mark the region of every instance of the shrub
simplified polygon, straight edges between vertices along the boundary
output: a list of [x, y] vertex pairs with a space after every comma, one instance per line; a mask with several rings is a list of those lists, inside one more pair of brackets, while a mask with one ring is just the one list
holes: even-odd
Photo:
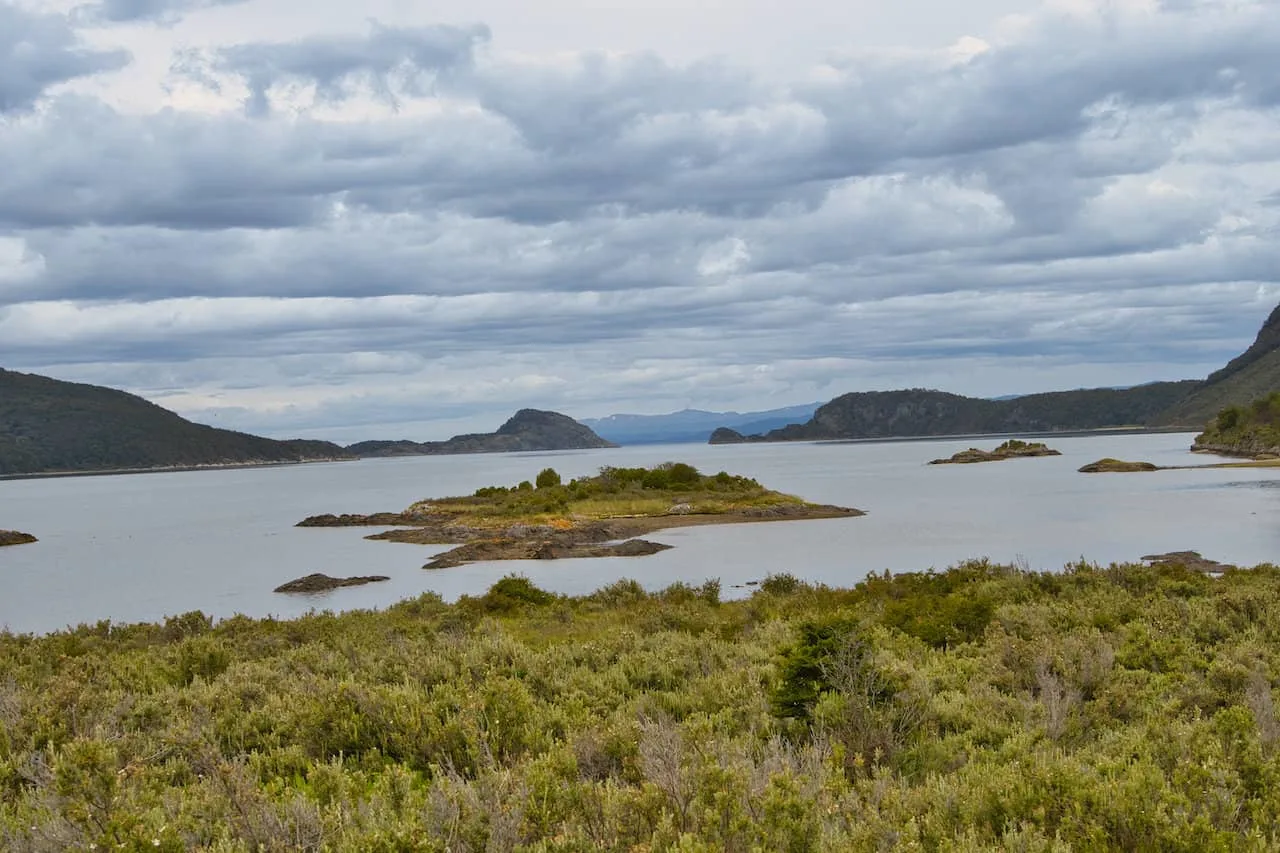
[[535, 480], [536, 488], [541, 489], [559, 486], [563, 483], [560, 474], [552, 468], [548, 467], [539, 472]]

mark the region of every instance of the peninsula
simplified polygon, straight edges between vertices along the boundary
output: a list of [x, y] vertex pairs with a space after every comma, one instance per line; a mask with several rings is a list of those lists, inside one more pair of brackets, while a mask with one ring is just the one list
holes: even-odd
[[139, 397], [118, 390], [0, 369], [0, 477], [84, 473], [120, 473], [150, 470], [181, 470], [349, 459], [354, 458], [335, 443], [306, 440], [275, 440], [195, 423]]
[[1027, 442], [1016, 439], [1009, 439], [991, 451], [973, 448], [958, 452], [949, 458], [932, 460], [929, 464], [933, 465], [950, 464], [966, 464], [997, 461], [1027, 457], [1060, 456], [1060, 451], [1055, 450], [1040, 442]]
[[477, 561], [647, 555], [671, 547], [637, 538], [667, 528], [701, 525], [852, 517], [865, 514], [855, 509], [809, 503], [797, 497], [767, 489], [752, 479], [723, 472], [708, 476], [685, 463], [668, 463], [652, 468], [602, 468], [596, 476], [574, 479], [565, 485], [554, 468], [543, 469], [534, 482], [525, 481], [514, 487], [485, 487], [466, 497], [449, 497], [419, 501], [402, 512], [365, 515], [319, 515], [300, 521], [299, 527], [393, 526], [397, 529], [370, 535], [369, 539], [418, 544], [459, 546], [436, 557], [423, 568], [445, 568]]

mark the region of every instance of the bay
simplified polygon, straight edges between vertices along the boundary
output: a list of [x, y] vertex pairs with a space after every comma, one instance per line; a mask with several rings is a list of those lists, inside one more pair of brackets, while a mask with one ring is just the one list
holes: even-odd
[[[621, 578], [634, 578], [650, 589], [719, 578], [726, 597], [749, 594], [747, 583], [781, 571], [832, 585], [852, 585], [871, 572], [938, 569], [975, 556], [1052, 571], [1081, 559], [1104, 564], [1172, 550], [1198, 550], [1211, 559], [1247, 565], [1280, 560], [1280, 469], [1226, 469], [1102, 475], [1079, 475], [1075, 469], [1104, 455], [1171, 465], [1214, 461], [1189, 452], [1191, 434], [1060, 436], [1048, 441], [1064, 455], [977, 465], [927, 466], [927, 462], [973, 445], [992, 447], [997, 441], [964, 439], [794, 444], [644, 446], [581, 452], [422, 457], [294, 466], [0, 482], [0, 526], [36, 534], [40, 543], [0, 549], [0, 626], [16, 632], [46, 632], [81, 623], [151, 621], [197, 609], [219, 618], [237, 614], [291, 618], [314, 609], [376, 608], [431, 590], [450, 600], [480, 592], [513, 571], [554, 592], [584, 594]], [[423, 497], [470, 493], [482, 485], [517, 483], [551, 465], [567, 478], [595, 473], [602, 465], [649, 465], [671, 460], [755, 477], [765, 485], [815, 501], [857, 507], [869, 515], [851, 519], [685, 528], [650, 535], [675, 548], [649, 557], [479, 564], [428, 573], [419, 567], [441, 549], [365, 540], [366, 529], [299, 529], [292, 525], [311, 514], [398, 510]], [[273, 594], [276, 585], [315, 571], [337, 576], [387, 574], [389, 582], [307, 596]]]

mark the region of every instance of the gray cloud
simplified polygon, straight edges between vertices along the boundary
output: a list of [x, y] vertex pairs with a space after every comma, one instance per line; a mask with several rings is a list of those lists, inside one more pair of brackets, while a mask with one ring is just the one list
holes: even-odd
[[749, 408], [826, 398], [850, 389], [924, 385], [992, 394], [1203, 375], [1242, 347], [1280, 296], [1280, 158], [1274, 143], [1280, 23], [1265, 5], [1178, 5], [1159, 12], [1048, 13], [968, 59], [941, 52], [846, 56], [789, 85], [719, 62], [670, 64], [655, 53], [512, 58], [490, 45], [487, 28], [375, 26], [366, 34], [204, 48], [178, 55], [173, 81], [228, 99], [247, 97], [250, 110], [123, 112], [85, 95], [61, 95], [24, 122], [0, 123], [0, 363], [144, 390], [184, 411], [243, 428], [365, 437], [375, 421], [422, 428], [434, 418], [481, 427], [515, 405], [552, 405], [582, 416], [691, 405]]
[[367, 36], [317, 37], [290, 43], [243, 44], [210, 51], [185, 51], [176, 59], [174, 71], [215, 86], [217, 74], [232, 74], [242, 79], [250, 91], [246, 107], [251, 115], [266, 115], [270, 108], [269, 90], [276, 85], [302, 82], [314, 86], [317, 102], [342, 102], [357, 92], [370, 93], [394, 105], [396, 88], [408, 95], [428, 94], [434, 79], [470, 67], [476, 48], [489, 40], [489, 28], [479, 25], [470, 27], [436, 26], [413, 29], [390, 27], [373, 22]]
[[142, 22], [150, 22], [165, 25], [174, 24], [189, 13], [203, 9], [240, 4], [249, 0], [100, 0], [96, 2], [80, 5], [73, 10], [73, 18], [79, 25], [103, 25]]
[[105, 71], [115, 70], [127, 64], [130, 58], [126, 52], [117, 50], [96, 50], [83, 45], [63, 15], [31, 11], [4, 0], [0, 0], [0, 116], [30, 110], [49, 88], [68, 81]]

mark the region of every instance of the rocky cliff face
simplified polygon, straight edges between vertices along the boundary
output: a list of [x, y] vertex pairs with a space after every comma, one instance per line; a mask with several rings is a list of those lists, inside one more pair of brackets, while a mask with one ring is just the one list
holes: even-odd
[[459, 435], [443, 442], [383, 441], [364, 442], [348, 446], [347, 451], [363, 457], [381, 457], [392, 456], [564, 450], [604, 448], [618, 446], [599, 437], [591, 429], [560, 413], [523, 408], [493, 433]]

